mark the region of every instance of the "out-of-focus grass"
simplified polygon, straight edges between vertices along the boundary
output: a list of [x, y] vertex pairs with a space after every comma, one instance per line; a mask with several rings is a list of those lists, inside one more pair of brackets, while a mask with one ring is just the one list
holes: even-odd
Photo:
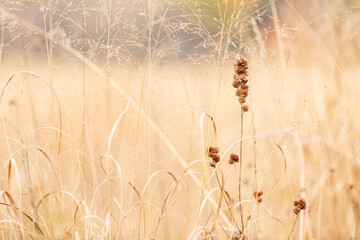
[[[360, 73], [356, 65], [360, 48], [358, 38], [360, 19], [357, 6], [349, 2], [335, 2], [325, 7], [306, 1], [294, 2], [276, 2], [277, 20], [269, 4], [260, 2], [247, 8], [260, 10], [237, 16], [243, 29], [229, 28], [226, 18], [211, 25], [211, 9], [220, 9], [216, 14], [222, 13], [225, 2], [210, 7], [206, 1], [190, 2], [149, 2], [148, 6], [140, 2], [85, 2], [85, 7], [75, 1], [73, 9], [55, 1], [48, 2], [45, 19], [48, 26], [49, 54], [46, 50], [43, 19], [29, 19], [37, 4], [4, 1], [2, 20], [2, 56], [0, 70], [2, 78], [0, 162], [1, 166], [0, 235], [5, 239], [152, 239], [210, 239], [210, 232], [215, 239], [229, 239], [236, 228], [225, 200], [237, 202], [237, 170], [227, 163], [227, 154], [217, 171], [224, 186], [219, 186], [208, 163], [203, 167], [206, 144], [217, 144], [222, 155], [240, 136], [240, 108], [231, 86], [233, 68], [232, 63], [236, 55], [246, 55], [249, 61], [250, 112], [245, 115], [243, 178], [243, 209], [245, 217], [251, 213], [246, 232], [248, 239], [287, 239], [295, 220], [292, 200], [304, 196], [309, 207], [300, 216], [291, 235], [292, 239], [357, 239], [359, 228], [359, 135], [358, 107], [360, 86], [358, 80]], [[257, 182], [264, 195], [258, 212], [253, 202], [254, 180], [253, 159], [255, 150], [257, 163]], [[216, 125], [216, 138], [208, 118], [201, 121], [204, 113], [212, 116]], [[231, 210], [240, 225], [239, 208]], [[116, 121], [129, 102], [129, 107], [115, 127]], [[50, 22], [51, 8], [59, 17]], [[280, 33], [274, 30], [274, 20], [279, 21]], [[86, 21], [86, 29], [81, 29], [82, 13]], [[222, 188], [230, 198], [224, 194], [217, 214]], [[109, 21], [111, 41], [106, 40]], [[238, 152], [238, 143], [229, 152]], [[256, 147], [254, 151], [254, 127], [256, 131]], [[227, 1], [228, 7], [240, 2]], [[176, 27], [183, 27], [178, 36]], [[309, 4], [309, 12], [302, 8]]]

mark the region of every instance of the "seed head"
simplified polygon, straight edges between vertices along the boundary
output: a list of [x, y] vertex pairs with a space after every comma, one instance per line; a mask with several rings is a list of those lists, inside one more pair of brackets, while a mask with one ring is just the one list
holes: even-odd
[[218, 154], [216, 153], [209, 152], [208, 155], [208, 157], [212, 158], [216, 156]]
[[296, 214], [300, 214], [298, 213], [302, 210], [305, 210], [306, 208], [306, 202], [304, 198], [300, 198], [296, 200], [295, 199], [293, 203], [295, 207], [293, 211]]
[[238, 230], [234, 232], [232, 236], [231, 240], [240, 240], [241, 238], [241, 236], [243, 240], [247, 240], [247, 238], [244, 234], [244, 236], [242, 236], [243, 234], [244, 233], [240, 230]]
[[212, 157], [213, 161], [217, 163], [218, 162], [220, 161], [220, 156], [217, 154]]
[[299, 201], [299, 203], [298, 207], [299, 205], [301, 209], [304, 210], [306, 209], [306, 202], [304, 198], [299, 198], [298, 203]]
[[218, 147], [214, 146], [209, 146], [208, 151], [210, 153], [216, 153], [214, 154], [219, 153], [219, 151]]
[[241, 84], [240, 80], [236, 79], [238, 80], [234, 80], [232, 83], [232, 86], [235, 88], [239, 88]]
[[242, 109], [243, 109], [244, 112], [247, 112], [249, 110], [248, 105], [243, 105]]
[[243, 87], [248, 81], [248, 79], [246, 77], [248, 76], [243, 76], [240, 80]]
[[300, 213], [301, 209], [299, 207], [295, 207], [293, 210], [293, 212], [297, 215]]
[[245, 97], [249, 96], [248, 95], [248, 89], [241, 89], [237, 90], [241, 93], [239, 94]]
[[232, 160], [234, 162], [239, 162], [239, 155], [238, 155], [234, 153], [233, 152], [230, 156], [230, 160]]
[[242, 58], [237, 59], [234, 64], [234, 68], [235, 72], [238, 71], [242, 71], [247, 72], [248, 68], [248, 62], [245, 58], [241, 57]]
[[246, 102], [245, 97], [241, 96], [240, 96], [238, 100], [241, 104], [245, 103]]
[[248, 81], [247, 77], [248, 75], [248, 62], [245, 58], [241, 57], [242, 58], [237, 59], [234, 64], [234, 73], [235, 71], [234, 80], [232, 86], [237, 89], [234, 94], [238, 97], [238, 100], [242, 106], [243, 113], [248, 111], [248, 106], [244, 106], [242, 105], [246, 102], [246, 98], [248, 95], [248, 88], [250, 88], [246, 84]]

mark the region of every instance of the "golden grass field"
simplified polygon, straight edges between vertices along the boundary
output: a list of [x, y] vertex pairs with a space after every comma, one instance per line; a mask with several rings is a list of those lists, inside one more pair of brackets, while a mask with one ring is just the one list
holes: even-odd
[[[359, 1], [224, 1], [110, 1], [39, 1], [1, 1], [0, 126], [0, 239], [286, 239], [360, 239], [360, 123], [359, 118], [360, 80], [360, 26]], [[249, 96], [245, 99], [250, 111], [244, 113], [241, 125], [241, 107], [233, 88], [234, 60], [241, 56], [246, 57], [249, 63]], [[219, 147], [221, 161], [212, 169], [207, 153], [209, 145]], [[307, 208], [295, 215], [293, 201], [303, 197]], [[227, 162], [231, 153], [239, 154], [242, 142], [241, 162], [231, 165]], [[254, 192], [263, 191], [260, 202], [252, 196]], [[178, 28], [185, 31], [175, 36]], [[239, 183], [241, 187], [241, 199], [239, 203]]]

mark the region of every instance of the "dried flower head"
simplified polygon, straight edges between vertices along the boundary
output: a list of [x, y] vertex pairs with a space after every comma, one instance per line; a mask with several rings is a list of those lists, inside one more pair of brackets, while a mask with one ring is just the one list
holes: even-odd
[[245, 97], [249, 96], [248, 95], [248, 89], [242, 88], [240, 89], [239, 90], [239, 94]]
[[237, 89], [235, 92], [235, 95], [239, 97], [241, 96], [241, 89]]
[[248, 81], [247, 77], [248, 75], [248, 62], [245, 58], [241, 57], [242, 58], [237, 59], [234, 64], [234, 73], [235, 71], [234, 80], [232, 86], [238, 90], [235, 91], [235, 95], [239, 98], [238, 99], [242, 107], [242, 112], [247, 112], [248, 110], [248, 106], [246, 105], [242, 105], [246, 102], [246, 98], [248, 95], [248, 89], [249, 89], [248, 85], [246, 85]]
[[234, 153], [233, 152], [230, 156], [230, 159], [234, 162], [239, 162], [239, 155]]
[[232, 236], [231, 240], [241, 240], [239, 239], [247, 240], [246, 236], [242, 234], [244, 233], [240, 230], [238, 230], [234, 232]]
[[213, 158], [217, 155], [219, 154], [217, 153], [209, 152], [208, 155], [208, 157]]
[[258, 203], [260, 203], [264, 200], [262, 198], [263, 192], [264, 191], [259, 190], [261, 191], [254, 191], [253, 194], [254, 197]]
[[218, 147], [214, 146], [209, 146], [207, 152], [208, 150], [208, 157], [209, 157], [213, 160], [210, 164], [211, 167], [215, 167], [216, 165], [220, 160], [219, 150]]
[[300, 208], [303, 210], [307, 209], [306, 208], [306, 202], [304, 198], [301, 198], [298, 200]]
[[239, 88], [241, 84], [241, 81], [239, 79], [235, 79], [232, 83], [232, 86], [235, 88]]
[[242, 108], [244, 112], [247, 112], [249, 110], [248, 105], [243, 105]]
[[246, 101], [244, 97], [242, 96], [240, 96], [238, 100], [241, 104], [244, 104]]
[[214, 146], [209, 146], [208, 151], [210, 153], [216, 153], [214, 154], [219, 153], [219, 151], [218, 147]]
[[293, 203], [295, 207], [293, 211], [296, 214], [300, 214], [298, 213], [302, 210], [305, 210], [307, 205], [306, 206], [306, 202], [304, 198], [300, 198], [296, 200], [295, 199]]
[[293, 210], [294, 214], [296, 214], [296, 215], [300, 213], [301, 209], [299, 207], [295, 207]]
[[242, 58], [237, 59], [234, 64], [234, 69], [236, 73], [239, 72], [241, 73], [237, 75], [239, 75], [245, 72], [247, 72], [248, 66], [248, 62], [245, 58], [241, 57]]
[[213, 161], [217, 163], [218, 162], [220, 161], [220, 157], [217, 153], [217, 155], [215, 155], [212, 157]]

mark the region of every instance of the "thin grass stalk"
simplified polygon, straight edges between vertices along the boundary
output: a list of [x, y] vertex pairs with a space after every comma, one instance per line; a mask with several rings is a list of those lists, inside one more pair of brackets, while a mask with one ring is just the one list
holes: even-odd
[[279, 21], [279, 20], [276, 7], [275, 0], [270, 0], [271, 14], [272, 12], [273, 17], [273, 21], [275, 29], [276, 35], [276, 39], [278, 48], [278, 52], [280, 57], [281, 70], [281, 74], [284, 74], [285, 70], [285, 64], [284, 49], [284, 45], [282, 39], [282, 32], [280, 28]]
[[[3, 49], [4, 47], [4, 31], [5, 15], [4, 8], [2, 8], [2, 15], [1, 22], [2, 20], [1, 27], [1, 32], [0, 47], [0, 66], [2, 62]], [[3, 233], [3, 230], [2, 231]]]
[[[223, 196], [223, 197], [225, 201], [231, 216], [234, 223], [237, 229], [240, 231], [240, 229], [236, 221], [236, 219], [234, 215], [233, 216], [233, 212], [227, 199], [226, 196]], [[221, 187], [220, 181], [219, 179], [217, 171], [216, 174], [215, 172], [216, 177], [219, 187], [220, 189]]]
[[[254, 180], [254, 185], [253, 192], [258, 192], [258, 188], [257, 169], [257, 147], [256, 149], [257, 144], [257, 140], [255, 122], [255, 118], [253, 100], [253, 95], [251, 90], [250, 100], [252, 105], [251, 118], [252, 123], [253, 127], [253, 160]], [[257, 232], [257, 236], [259, 240], [261, 239], [261, 233], [260, 224], [258, 220], [256, 226]], [[257, 218], [261, 217], [260, 216], [259, 209], [259, 204], [260, 204], [257, 200], [256, 203], [256, 210]], [[253, 22], [257, 28], [257, 26], [255, 20], [252, 20], [252, 24]], [[261, 52], [261, 47], [260, 50]]]
[[[234, 80], [232, 86], [236, 89], [235, 94], [238, 98], [240, 105], [240, 140], [243, 139], [244, 125], [244, 113], [248, 111], [248, 107], [245, 103], [248, 95], [248, 85], [245, 84], [248, 82], [247, 75], [248, 77], [248, 62], [244, 57], [236, 59], [234, 66]], [[238, 198], [240, 204], [242, 198], [241, 194], [242, 184], [242, 176], [243, 154], [243, 141], [241, 140], [239, 147], [239, 154], [238, 158], [239, 164]], [[241, 203], [239, 207], [241, 220], [242, 232], [244, 231], [244, 224], [243, 213]]]
[[[220, 90], [220, 85], [222, 77], [223, 63], [221, 67], [220, 66], [221, 59], [222, 53], [222, 47], [224, 36], [224, 23], [220, 32], [220, 35], [219, 46], [216, 41], [213, 40], [214, 45], [216, 46], [217, 52], [217, 60], [215, 55], [213, 58], [214, 58], [216, 72], [216, 76], [215, 80], [219, 81], [218, 82], [218, 87], [216, 92], [215, 99], [214, 98], [214, 91], [212, 91], [212, 95], [210, 107], [211, 107], [210, 112], [210, 116], [215, 116], [216, 114], [216, 107]], [[205, 155], [203, 159], [204, 159], [202, 170], [201, 186], [200, 193], [199, 202], [199, 206], [198, 210], [200, 210], [202, 195], [204, 191], [205, 176], [207, 172], [206, 155]], [[211, 125], [209, 125], [207, 132], [207, 137], [206, 146], [209, 146], [211, 141]], [[198, 225], [199, 219], [199, 212], [198, 212], [196, 220], [195, 228], [196, 230]], [[222, 16], [220, 6], [218, 1], [218, 10], [220, 14], [220, 16]], [[195, 13], [194, 13], [197, 18], [199, 18], [197, 14]], [[202, 23], [203, 22], [199, 19], [200, 23]], [[209, 33], [207, 35], [211, 36]], [[203, 28], [206, 30], [206, 27]], [[221, 62], [224, 62], [224, 58], [223, 61]]]
[[[148, 116], [151, 116], [152, 111], [151, 106], [151, 87], [152, 71], [151, 67], [152, 67], [152, 60], [154, 56], [151, 41], [152, 43], [152, 27], [153, 15], [155, 16], [156, 12], [152, 14], [152, 4], [155, 4], [155, 1], [148, 1], [147, 5], [148, 9], [148, 15], [149, 19], [148, 26], [148, 58], [147, 67], [148, 69], [147, 74], [148, 82], [147, 91], [147, 95], [148, 105], [147, 103], [148, 111]], [[151, 215], [151, 187], [149, 184], [148, 197], [148, 201], [149, 203], [147, 211], [148, 213], [147, 223], [145, 227], [145, 224], [146, 219], [144, 219], [144, 237], [147, 236], [150, 231]], [[152, 147], [152, 143], [151, 138], [152, 140], [151, 128], [149, 124], [147, 124], [148, 136], [147, 143], [148, 141], [148, 161], [147, 176], [151, 176], [151, 156], [152, 152], [151, 147]], [[143, 168], [146, 166], [144, 162], [143, 167]]]
[[[243, 153], [243, 141], [240, 141], [239, 154], [239, 159], [240, 157], [239, 164], [239, 178], [238, 182], [239, 202], [241, 202], [241, 198], [242, 172]], [[243, 104], [241, 104], [241, 109], [240, 128], [240, 139], [244, 138], [243, 137], [243, 119], [244, 113], [243, 108]], [[241, 203], [239, 207], [240, 211], [241, 221], [242, 231], [244, 231], [244, 224], [243, 217], [242, 206]]]
[[108, 3], [109, 6], [107, 8], [106, 5], [105, 0], [104, 1], [104, 7], [106, 12], [107, 22], [107, 44], [106, 63], [106, 90], [107, 106], [106, 104], [107, 110], [107, 129], [108, 131], [110, 127], [111, 111], [111, 96], [110, 77], [111, 71], [110, 60], [111, 46], [110, 42], [111, 26], [111, 16], [112, 4], [112, 0], [109, 0]]
[[[86, 2], [82, 1], [82, 122], [81, 143], [81, 156], [82, 166], [84, 174], [85, 174], [84, 163], [85, 165], [86, 151], [86, 142], [85, 144], [86, 136], [86, 106], [86, 75], [85, 54], [85, 29], [86, 25], [85, 21], [85, 3]], [[83, 188], [82, 196], [85, 197], [85, 188]], [[85, 178], [84, 181], [85, 183]]]
[[[141, 109], [143, 104], [144, 98], [143, 94], [144, 92], [144, 88], [146, 73], [146, 69], [143, 74], [141, 88], [140, 93], [140, 97], [138, 109], [137, 119], [136, 130], [134, 148], [134, 152], [132, 168], [132, 173], [131, 182], [133, 185], [135, 178], [136, 156], [137, 152], [138, 144], [139, 133], [141, 113], [142, 113]], [[133, 198], [133, 191], [131, 191], [130, 194], [130, 202], [129, 200], [130, 206], [131, 206]], [[130, 240], [131, 239], [131, 235], [130, 226], [129, 224], [128, 232], [129, 236], [128, 236]], [[133, 103], [135, 102], [130, 102]]]
[[[50, 85], [53, 89], [53, 58], [52, 56], [53, 40], [51, 36], [49, 36], [47, 26], [46, 17], [47, 13], [46, 15], [44, 0], [40, 0], [40, 7], [42, 12], [44, 29], [44, 33], [46, 48], [47, 60], [48, 64], [48, 68], [50, 72], [49, 81], [50, 79]], [[55, 118], [53, 114], [54, 102], [54, 96], [52, 93], [51, 98], [51, 120], [53, 126], [54, 124]], [[60, 153], [61, 139], [60, 141], [57, 131], [56, 134], [56, 139], [58, 150], [58, 154]], [[50, 28], [50, 32], [52, 27], [53, 21], [52, 14], [50, 14], [49, 20]], [[52, 0], [49, 1], [50, 9], [51, 11], [52, 1]]]
[[[7, 129], [5, 123], [4, 114], [2, 109], [0, 109], [0, 111], [2, 123], [3, 128], [6, 141], [6, 144], [9, 156], [11, 156], [10, 142], [9, 141]], [[5, 237], [5, 231], [4, 233], [5, 228], [3, 227], [2, 228], [1, 227], [2, 231], [1, 230], [3, 238], [3, 239], [7, 239]], [[2, 214], [0, 214], [0, 219], [2, 219]], [[0, 226], [4, 226], [2, 222]], [[3, 183], [2, 184], [2, 188], [4, 188]]]
[[298, 219], [298, 214], [297, 214], [293, 225], [291, 230], [288, 236], [287, 240], [289, 240], [295, 228], [296, 223]]

